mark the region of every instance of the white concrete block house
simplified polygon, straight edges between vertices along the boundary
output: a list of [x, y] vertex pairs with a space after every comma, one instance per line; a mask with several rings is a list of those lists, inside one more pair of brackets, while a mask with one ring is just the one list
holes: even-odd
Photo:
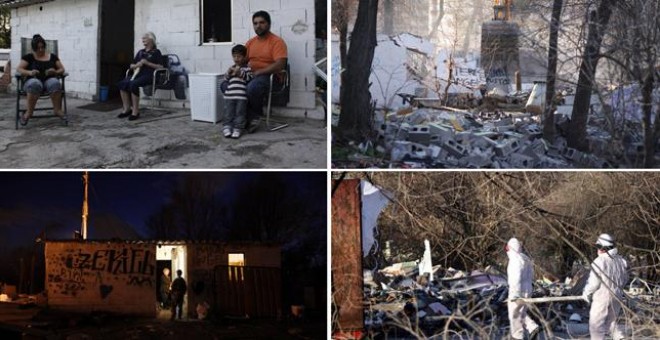
[[[270, 13], [272, 20], [271, 31], [283, 38], [287, 42], [291, 72], [291, 97], [288, 107], [306, 109], [315, 107], [315, 76], [312, 70], [315, 59], [315, 0], [84, 0], [0, 0], [0, 6], [11, 7], [12, 44], [11, 49], [11, 65], [18, 65], [21, 55], [21, 38], [31, 37], [38, 32], [47, 40], [58, 40], [60, 57], [70, 75], [66, 80], [67, 95], [96, 101], [100, 86], [110, 85], [110, 97], [119, 96], [115, 84], [121, 79], [136, 51], [142, 48], [141, 37], [145, 31], [153, 31], [157, 38], [158, 48], [165, 54], [177, 54], [188, 73], [223, 73], [232, 63], [230, 50], [234, 44], [243, 43], [255, 35], [251, 22], [252, 14], [260, 9]], [[186, 100], [176, 100], [173, 91], [157, 91], [157, 97], [161, 106], [176, 107], [189, 107], [189, 92]]]

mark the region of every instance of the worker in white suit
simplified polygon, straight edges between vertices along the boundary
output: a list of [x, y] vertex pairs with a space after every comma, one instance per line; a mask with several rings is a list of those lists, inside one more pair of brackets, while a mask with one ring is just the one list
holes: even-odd
[[628, 280], [627, 263], [625, 259], [619, 255], [612, 236], [608, 234], [601, 234], [596, 241], [598, 256], [591, 265], [591, 271], [586, 285], [583, 292], [583, 297], [588, 301], [592, 301], [591, 305], [589, 323], [589, 328], [591, 339], [596, 340], [605, 339], [605, 337], [610, 331], [614, 340], [622, 339], [623, 335], [617, 325], [616, 319], [621, 309], [620, 299], [623, 297], [623, 289]]
[[519, 240], [515, 238], [511, 238], [507, 243], [506, 248], [506, 252], [509, 260], [507, 270], [509, 291], [508, 300], [508, 315], [510, 323], [510, 334], [513, 339], [523, 339], [527, 330], [530, 339], [534, 337], [539, 329], [539, 325], [527, 315], [527, 308], [526, 304], [515, 300], [521, 298], [527, 298], [531, 297], [532, 291], [533, 269], [531, 260], [527, 255], [522, 252], [522, 246]]

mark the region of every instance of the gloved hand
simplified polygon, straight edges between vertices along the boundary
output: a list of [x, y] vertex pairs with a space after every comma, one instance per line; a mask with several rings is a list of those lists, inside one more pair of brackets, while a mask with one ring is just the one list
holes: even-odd
[[592, 300], [591, 302], [591, 296], [587, 294], [583, 294], [582, 297], [588, 304], [591, 304]]

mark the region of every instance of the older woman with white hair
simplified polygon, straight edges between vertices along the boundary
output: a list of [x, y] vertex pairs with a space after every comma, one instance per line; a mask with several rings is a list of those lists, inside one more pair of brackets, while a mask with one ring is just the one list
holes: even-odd
[[118, 83], [123, 106], [123, 111], [116, 117], [123, 118], [128, 117], [129, 120], [135, 120], [139, 118], [139, 88], [152, 83], [153, 75], [153, 71], [157, 68], [161, 67], [162, 57], [161, 51], [157, 49], [156, 38], [153, 32], [147, 32], [142, 37], [142, 43], [144, 48], [138, 51], [133, 62], [130, 66], [131, 73], [125, 78]]

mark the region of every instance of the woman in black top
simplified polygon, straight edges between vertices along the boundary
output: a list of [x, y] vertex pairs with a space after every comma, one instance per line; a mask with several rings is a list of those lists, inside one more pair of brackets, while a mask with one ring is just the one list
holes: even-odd
[[123, 106], [123, 111], [116, 117], [121, 118], [129, 117], [129, 120], [134, 120], [139, 118], [139, 88], [152, 83], [154, 69], [161, 67], [162, 54], [156, 47], [156, 36], [151, 32], [146, 32], [142, 38], [144, 48], [137, 53], [134, 59], [134, 63], [130, 65], [130, 70], [134, 71], [118, 83]]
[[27, 78], [22, 89], [27, 93], [27, 110], [20, 118], [20, 123], [25, 126], [33, 113], [39, 96], [45, 93], [49, 93], [53, 106], [54, 113], [65, 121], [67, 118], [62, 110], [62, 93], [61, 84], [57, 77], [62, 75], [65, 71], [63, 65], [57, 56], [52, 53], [46, 53], [46, 41], [38, 34], [33, 36], [31, 44], [33, 52], [22, 56], [21, 61], [16, 69], [18, 73]]

